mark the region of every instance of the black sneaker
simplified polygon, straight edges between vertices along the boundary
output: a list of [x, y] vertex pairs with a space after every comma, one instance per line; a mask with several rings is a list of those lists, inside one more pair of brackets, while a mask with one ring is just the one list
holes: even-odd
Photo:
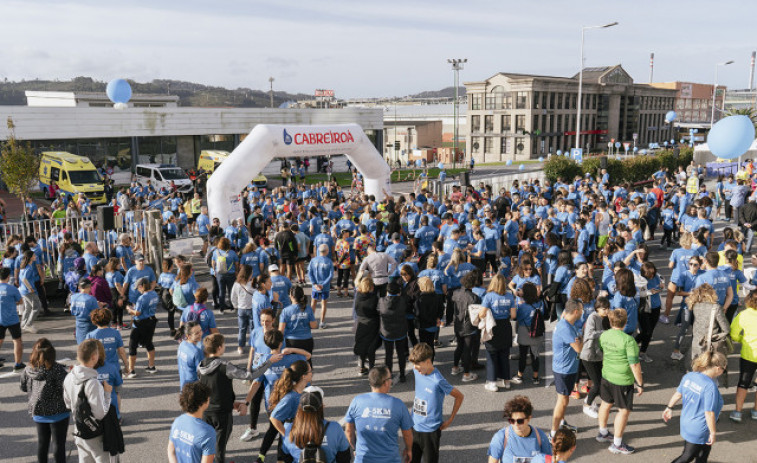
[[24, 363], [16, 363], [13, 368], [14, 372], [18, 372], [24, 370], [26, 366]]
[[149, 367], [149, 365], [146, 369], [146, 372], [150, 374], [154, 374], [158, 372], [157, 371], [156, 367]]
[[534, 385], [539, 385], [541, 383], [541, 379], [540, 377], [536, 377], [532, 379], [533, 386]]
[[400, 383], [406, 383], [406, 376], [404, 375], [400, 375], [399, 380]]

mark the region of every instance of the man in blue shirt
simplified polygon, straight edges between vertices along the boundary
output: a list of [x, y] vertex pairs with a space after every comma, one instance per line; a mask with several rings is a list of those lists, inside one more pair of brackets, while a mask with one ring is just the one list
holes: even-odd
[[[26, 366], [22, 363], [23, 349], [22, 335], [17, 306], [22, 304], [22, 296], [18, 289], [14, 286], [9, 284], [9, 280], [11, 275], [11, 268], [4, 267], [0, 269], [0, 348], [4, 342], [6, 330], [9, 330], [12, 338], [14, 349], [15, 371], [22, 371]], [[4, 364], [0, 362], [0, 368]]]
[[[409, 462], [412, 457], [413, 435], [412, 430], [413, 422], [406, 406], [401, 400], [389, 395], [392, 384], [392, 375], [388, 368], [383, 365], [372, 368], [369, 372], [368, 376], [371, 392], [357, 396], [352, 400], [344, 419], [346, 423], [345, 429], [348, 439], [355, 450], [355, 463], [398, 463]], [[405, 447], [400, 459], [397, 431], [401, 429]]]
[[557, 399], [553, 413], [551, 432], [553, 437], [560, 426], [575, 430], [575, 427], [568, 425], [564, 418], [570, 395], [578, 378], [579, 362], [578, 358], [583, 346], [583, 341], [578, 329], [574, 326], [576, 321], [583, 315], [583, 306], [579, 300], [570, 299], [566, 302], [562, 317], [553, 334], [553, 362], [552, 367], [557, 395]]
[[439, 230], [430, 226], [428, 216], [423, 216], [420, 221], [421, 227], [415, 232], [414, 236], [418, 242], [418, 255], [424, 255], [431, 251], [432, 244], [437, 238], [439, 234]]
[[135, 265], [127, 271], [123, 283], [130, 303], [135, 304], [140, 296], [140, 293], [136, 285], [137, 281], [143, 278], [148, 279], [151, 284], [150, 290], [154, 289], [157, 280], [155, 274], [155, 273], [151, 267], [146, 267], [144, 255], [140, 253], [134, 254]]
[[706, 283], [710, 285], [716, 292], [718, 296], [718, 304], [725, 310], [730, 306], [734, 296], [732, 287], [730, 282], [730, 278], [728, 274], [718, 269], [718, 265], [720, 257], [717, 251], [710, 251], [704, 256], [705, 272], [697, 277], [694, 283], [694, 287], [698, 287]]
[[323, 243], [318, 249], [319, 255], [311, 260], [308, 267], [308, 277], [312, 284], [312, 308], [314, 312], [318, 300], [321, 301], [320, 328], [326, 328], [325, 319], [327, 308], [327, 300], [329, 299], [330, 285], [334, 275], [334, 263], [329, 257], [329, 246]]
[[[420, 462], [425, 452], [424, 462], [439, 462], [439, 451], [441, 431], [449, 427], [452, 423], [464, 399], [462, 392], [450, 385], [433, 364], [434, 351], [427, 343], [419, 343], [414, 346], [408, 360], [414, 364], [415, 384], [415, 395], [412, 412], [413, 422], [413, 436], [412, 453], [414, 462]], [[443, 422], [443, 403], [445, 395], [451, 395], [454, 399], [453, 409], [449, 418]]]
[[197, 228], [198, 234], [203, 241], [203, 247], [201, 255], [206, 255], [207, 251], [209, 233], [210, 221], [208, 214], [208, 210], [206, 206], [202, 206], [200, 215], [196, 218], [195, 223], [197, 224]]
[[182, 389], [179, 402], [184, 414], [174, 420], [171, 429], [167, 451], [169, 461], [179, 463], [198, 463], [214, 459], [216, 451], [216, 432], [214, 428], [203, 420], [203, 415], [209, 406], [211, 390], [208, 386], [198, 382], [192, 382], [186, 384]]

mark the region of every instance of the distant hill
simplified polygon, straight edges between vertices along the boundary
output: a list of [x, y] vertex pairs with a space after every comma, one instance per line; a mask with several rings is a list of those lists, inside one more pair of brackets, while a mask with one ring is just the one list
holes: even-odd
[[[415, 94], [409, 96], [412, 98], [454, 98], [454, 86], [450, 86], [436, 91], [426, 91]], [[458, 95], [463, 97], [466, 93], [465, 88], [466, 87], [462, 86], [458, 88]]]
[[[179, 96], [179, 106], [228, 107], [270, 107], [270, 97], [267, 91], [245, 88], [229, 89], [182, 81], [172, 80], [160, 80], [156, 79], [148, 83], [140, 83], [129, 80], [134, 94], [167, 94]], [[97, 81], [89, 77], [77, 77], [69, 81], [32, 80], [17, 82], [8, 81], [0, 82], [0, 105], [26, 105], [26, 98], [24, 92], [28, 90], [45, 91], [94, 92], [105, 92], [106, 82]], [[274, 108], [285, 102], [295, 100], [312, 99], [313, 95], [299, 94], [291, 94], [281, 91], [274, 91]]]

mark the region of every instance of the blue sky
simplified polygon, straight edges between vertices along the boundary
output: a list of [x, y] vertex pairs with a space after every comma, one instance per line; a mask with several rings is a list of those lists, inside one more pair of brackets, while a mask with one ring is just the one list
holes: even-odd
[[587, 32], [585, 51], [587, 67], [621, 63], [637, 82], [648, 82], [650, 52], [655, 52], [655, 81], [677, 80], [712, 83], [716, 63], [735, 59], [735, 63], [719, 71], [719, 82], [733, 88], [747, 88], [751, 50], [757, 50], [754, 28], [757, 6], [755, 0], [691, 1], [511, 1], [383, 0], [378, 2], [323, 0], [215, 0], [91, 1], [3, 0], [0, 7], [2, 46], [0, 50], [0, 78], [15, 80], [36, 78], [65, 79], [84, 74], [104, 81], [119, 77], [145, 81], [168, 78], [228, 87], [268, 88], [268, 76], [275, 77], [274, 88], [294, 92], [312, 93], [315, 88], [334, 89], [337, 97], [400, 96], [453, 85], [447, 58], [468, 58], [460, 81], [480, 81], [500, 71], [569, 76], [579, 70], [580, 26], [620, 21], [615, 28]]

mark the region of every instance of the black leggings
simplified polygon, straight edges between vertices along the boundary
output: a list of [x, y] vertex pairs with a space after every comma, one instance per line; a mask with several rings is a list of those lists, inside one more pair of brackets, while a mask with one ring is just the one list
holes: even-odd
[[428, 344], [431, 348], [432, 352], [432, 361], [435, 353], [435, 345], [434, 347], [435, 336], [439, 330], [431, 332], [424, 329], [419, 329], [418, 336], [419, 334], [419, 342]]
[[65, 419], [52, 423], [35, 423], [36, 425], [38, 439], [37, 454], [38, 462], [45, 463], [48, 461], [49, 448], [52, 436], [54, 458], [56, 463], [66, 463], [66, 437], [70, 418], [66, 417]]
[[177, 309], [172, 309], [167, 311], [168, 315], [167, 316], [167, 322], [170, 330], [172, 333], [175, 329], [175, 315], [177, 311]]
[[394, 351], [396, 347], [399, 368], [399, 373], [401, 377], [405, 377], [406, 364], [408, 351], [407, 348], [407, 342], [406, 338], [395, 341], [383, 340], [383, 343], [385, 351], [385, 363], [391, 372], [392, 371]]
[[264, 396], [264, 387], [260, 386], [257, 391], [253, 397], [250, 406], [250, 428], [256, 429], [261, 408], [262, 400]]
[[350, 273], [351, 269], [349, 268], [338, 268], [337, 275], [337, 280], [336, 287], [342, 289], [347, 289], [349, 284]]
[[637, 343], [640, 343], [640, 352], [646, 353], [648, 347], [660, 315], [661, 309], [660, 307], [651, 309], [651, 312], [639, 312], [639, 325], [640, 331], [636, 338]]
[[726, 313], [726, 317], [729, 322], [729, 324], [732, 322], [735, 315], [738, 309], [738, 303], [733, 303], [727, 308]]
[[259, 454], [265, 456], [268, 451], [272, 447], [273, 443], [277, 436], [279, 437], [277, 448], [277, 461], [284, 461], [284, 456], [283, 452], [281, 448], [281, 437], [277, 429], [269, 421], [269, 427], [264, 436], [261, 445], [260, 449]]
[[454, 365], [458, 366], [462, 360], [463, 373], [468, 374], [471, 370], [473, 359], [473, 346], [480, 343], [480, 334], [476, 332], [476, 334], [465, 336], [456, 335], [457, 341], [457, 345], [454, 354]]
[[418, 344], [418, 339], [416, 336], [415, 323], [415, 319], [407, 319], [407, 328], [408, 338], [410, 345], [414, 346], [414, 345]]
[[689, 463], [693, 461], [696, 463], [703, 463], [707, 462], [712, 446], [705, 444], [695, 444], [685, 441], [683, 453], [671, 463]]
[[534, 377], [538, 376], [540, 369], [540, 360], [539, 355], [534, 353], [530, 346], [526, 345], [519, 345], [519, 351], [518, 372], [522, 375], [525, 371], [527, 364], [527, 356], [530, 355], [531, 357], [531, 362], [532, 372], [534, 373]]
[[588, 376], [592, 383], [592, 385], [585, 399], [587, 404], [592, 405], [595, 399], [599, 395], [602, 376], [602, 361], [591, 361], [583, 360], [581, 361], [586, 371]]

